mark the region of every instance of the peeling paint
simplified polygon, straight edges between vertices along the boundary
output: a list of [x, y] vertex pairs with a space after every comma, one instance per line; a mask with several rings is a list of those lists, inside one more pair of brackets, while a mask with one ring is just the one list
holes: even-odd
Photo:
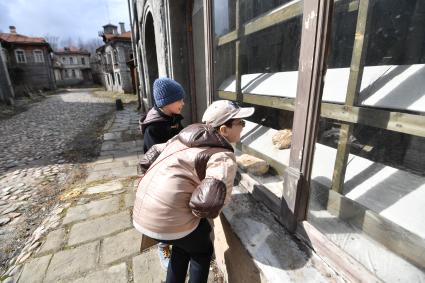
[[305, 24], [305, 29], [309, 29], [310, 27], [310, 21], [312, 21], [317, 17], [317, 13], [316, 15], [315, 11], [311, 11], [309, 15], [306, 17]]

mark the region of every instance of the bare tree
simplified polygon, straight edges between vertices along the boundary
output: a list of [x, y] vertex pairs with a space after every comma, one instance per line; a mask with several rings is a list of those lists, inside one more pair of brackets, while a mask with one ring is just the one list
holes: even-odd
[[86, 49], [84, 48], [85, 44], [81, 38], [82, 37], [78, 37], [77, 42], [77, 47], [81, 49]]
[[61, 40], [60, 45], [63, 47], [70, 47], [74, 46], [74, 42], [73, 38], [69, 37], [68, 38]]
[[71, 37], [67, 37], [62, 39], [60, 39], [60, 37], [48, 34], [47, 33], [44, 37], [49, 44], [51, 45], [52, 49], [56, 51], [59, 47], [73, 47], [73, 46], [86, 50], [91, 53], [92, 56], [94, 56], [96, 52], [96, 49], [104, 44], [102, 40], [99, 38], [92, 38], [85, 40], [83, 40], [80, 36], [76, 39]]
[[49, 43], [52, 48], [52, 49], [56, 51], [57, 50], [59, 46], [58, 47], [59, 41], [59, 37], [54, 35], [47, 34], [45, 35], [44, 36], [45, 40]]
[[90, 52], [92, 57], [93, 55], [94, 57], [97, 48], [103, 45], [103, 41], [98, 38], [93, 38], [85, 41], [82, 48]]

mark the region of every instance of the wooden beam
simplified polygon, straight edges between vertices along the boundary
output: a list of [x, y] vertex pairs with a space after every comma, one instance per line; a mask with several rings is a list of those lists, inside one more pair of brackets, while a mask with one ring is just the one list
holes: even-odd
[[236, 10], [235, 29], [238, 35], [238, 38], [235, 43], [235, 66], [236, 74], [235, 72], [236, 84], [236, 92], [237, 98], [235, 99], [239, 102], [241, 102], [243, 98], [243, 97], [241, 89], [241, 75], [242, 77], [241, 71], [242, 73], [241, 66], [241, 44], [240, 40], [241, 36], [240, 21], [240, 0], [236, 0]]
[[[404, 113], [368, 107], [354, 106], [350, 107], [343, 105], [331, 103], [321, 103], [321, 117], [333, 119], [344, 122], [352, 123], [356, 123], [397, 132], [404, 133], [421, 137], [425, 137], [425, 116], [417, 114]], [[244, 93], [244, 97], [243, 102], [289, 111], [294, 111], [295, 107], [295, 100], [291, 98], [269, 96]], [[236, 100], [236, 92], [220, 91], [218, 93], [220, 98], [231, 100]]]
[[237, 92], [223, 91], [218, 91], [218, 96], [223, 99], [231, 100], [236, 101], [237, 98], [236, 93]]
[[[255, 18], [239, 28], [243, 32], [239, 35], [236, 29], [218, 38], [218, 46], [220, 46], [235, 41], [240, 38], [240, 36], [246, 36], [251, 34], [268, 28], [301, 15], [302, 15], [303, 1], [299, 0], [295, 0], [288, 3], [282, 5]], [[356, 10], [359, 4], [359, 0], [352, 1], [348, 3], [342, 3], [342, 0], [336, 0], [335, 3], [337, 11], [347, 11], [351, 12]]]
[[334, 6], [335, 4], [334, 8], [335, 12], [344, 12], [342, 11], [349, 12], [353, 12], [357, 10], [358, 10], [359, 4], [359, 0], [352, 1], [347, 3], [345, 2], [340, 3], [342, 2], [340, 0], [336, 0]]
[[341, 194], [343, 193], [343, 187], [345, 178], [346, 168], [351, 146], [350, 139], [351, 134], [352, 136], [353, 128], [353, 124], [348, 124], [344, 123], [340, 125], [338, 145], [336, 157], [335, 158], [333, 174], [331, 181], [332, 181], [331, 189]]
[[302, 15], [303, 9], [303, 0], [295, 0], [283, 5], [282, 5], [277, 8], [266, 13], [250, 21], [244, 25], [244, 34], [245, 36], [265, 29], [283, 22], [296, 17]]
[[295, 99], [290, 98], [278, 97], [271, 97], [265, 101], [264, 96], [256, 95], [246, 95], [245, 93], [244, 97], [243, 102], [252, 104], [266, 106], [280, 109], [290, 111], [294, 111], [295, 107]]
[[311, 173], [320, 112], [320, 104], [323, 91], [324, 79], [326, 68], [327, 50], [329, 43], [333, 5], [333, 0], [311, 0], [304, 1], [303, 14], [302, 34], [300, 52], [299, 73], [297, 85], [297, 94], [295, 102], [296, 107], [294, 113], [293, 131], [289, 164], [289, 166], [284, 174], [284, 187], [282, 197], [282, 204], [281, 221], [286, 226], [289, 231], [294, 232], [299, 221], [305, 220], [307, 211], [309, 197]]
[[238, 35], [236, 30], [235, 30], [228, 33], [227, 34], [220, 37], [218, 39], [217, 45], [220, 46], [221, 46], [234, 41], [238, 38]]
[[361, 124], [383, 129], [409, 134], [422, 137], [425, 137], [425, 116], [413, 114], [390, 111], [374, 108], [353, 106], [353, 107], [328, 103], [322, 103], [322, 117], [334, 119], [347, 122]]
[[215, 87], [214, 86], [214, 39], [213, 12], [214, 14], [213, 5], [213, 0], [203, 0], [204, 14], [204, 31], [205, 51], [206, 85], [207, 105], [209, 105], [213, 102], [214, 92]]
[[[356, 105], [362, 80], [368, 39], [368, 24], [370, 21], [370, 16], [372, 7], [369, 7], [369, 0], [360, 0], [356, 28], [355, 37], [350, 68], [349, 80], [347, 88], [345, 106], [351, 106]], [[341, 124], [337, 153], [334, 165], [334, 170], [332, 180], [332, 190], [342, 194], [346, 171], [346, 167], [351, 146], [350, 139], [354, 126], [351, 124]]]

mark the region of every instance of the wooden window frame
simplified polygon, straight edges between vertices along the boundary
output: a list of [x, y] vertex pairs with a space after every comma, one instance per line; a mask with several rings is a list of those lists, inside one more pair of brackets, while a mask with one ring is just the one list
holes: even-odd
[[[344, 179], [349, 149], [348, 139], [354, 124], [359, 124], [425, 138], [425, 116], [419, 114], [407, 113], [376, 108], [359, 106], [355, 103], [361, 85], [368, 34], [368, 24], [374, 0], [358, 0], [343, 4], [341, 1], [317, 0], [304, 1], [304, 8], [301, 0], [294, 0], [265, 13], [241, 25], [238, 8], [236, 10], [236, 28], [217, 39], [217, 47], [235, 42], [236, 92], [218, 91], [218, 97], [236, 101], [290, 111], [294, 111], [293, 136], [289, 169], [282, 169], [285, 180], [285, 185], [281, 208], [280, 221], [292, 232], [307, 236], [303, 238], [327, 257], [331, 257], [339, 266], [343, 265], [343, 272], [347, 277], [355, 279], [363, 278], [367, 282], [375, 276], [364, 268], [350, 266], [351, 257], [341, 254], [341, 250], [324, 237], [319, 231], [306, 221], [306, 217], [310, 190], [310, 177], [319, 117], [334, 119], [342, 122], [336, 160], [332, 180], [332, 190], [340, 193]], [[299, 66], [308, 66], [299, 72], [297, 95], [295, 99], [291, 98], [258, 95], [251, 93], [241, 93], [240, 39], [245, 36], [260, 31], [301, 15], [308, 15], [313, 11], [319, 16], [315, 19], [316, 29], [307, 31], [303, 24]], [[346, 92], [346, 100], [344, 104], [326, 103], [321, 102], [327, 45], [325, 39], [328, 35], [332, 18], [329, 6], [333, 4], [335, 10], [358, 11], [356, 26], [356, 34], [351, 60], [349, 80]], [[213, 35], [213, 14], [212, 1], [204, 0], [205, 12], [209, 20], [207, 29]], [[206, 35], [206, 62], [213, 67], [213, 56], [207, 56], [208, 50], [214, 50], [212, 35]], [[213, 88], [212, 72], [207, 78], [208, 87]], [[308, 37], [308, 42], [315, 42], [314, 47], [303, 46]], [[262, 156], [258, 151], [253, 154]], [[241, 149], [247, 150], [242, 144]]]
[[[27, 57], [26, 59], [25, 51], [22, 49], [16, 49], [14, 50], [16, 62], [19, 64], [23, 64], [27, 63]], [[19, 58], [21, 57], [19, 57], [18, 52], [22, 52], [23, 58], [25, 60], [21, 61]]]
[[[236, 92], [219, 92], [219, 97], [234, 100], [241, 102], [246, 102], [247, 94], [242, 94], [241, 87], [241, 72], [240, 39], [245, 36], [275, 25], [302, 14], [310, 16], [309, 20], [310, 26], [306, 27], [303, 17], [302, 39], [300, 53], [300, 66], [306, 66], [299, 74], [296, 100], [292, 100], [292, 106], [290, 110], [294, 111], [294, 125], [289, 167], [284, 172], [284, 191], [282, 199], [280, 220], [290, 232], [295, 232], [297, 224], [305, 220], [308, 205], [309, 187], [314, 148], [318, 126], [318, 120], [320, 116], [320, 105], [323, 88], [323, 80], [326, 69], [326, 51], [328, 43], [328, 37], [331, 26], [329, 23], [332, 18], [333, 0], [311, 0], [307, 1], [295, 0], [280, 6], [242, 25], [240, 21], [239, 10], [239, 0], [236, 0], [236, 22], [234, 30], [219, 38], [217, 45], [219, 46], [235, 41], [236, 75]], [[213, 56], [207, 52], [214, 49], [212, 36], [213, 32], [213, 10], [212, 1], [204, 0], [204, 9], [208, 26], [206, 26], [206, 50], [207, 74], [209, 67], [213, 65]], [[214, 88], [212, 73], [207, 75], [207, 89]], [[274, 99], [270, 97], [263, 97], [265, 103]], [[261, 105], [252, 101], [248, 103]], [[314, 44], [306, 44], [306, 42], [314, 42]], [[295, 103], [298, 107], [294, 107]]]
[[[346, 100], [344, 104], [320, 103], [320, 117], [342, 121], [340, 137], [332, 182], [332, 189], [340, 193], [344, 181], [345, 171], [349, 149], [346, 142], [355, 124], [360, 124], [401, 133], [425, 137], [425, 116], [421, 115], [354, 105], [359, 91], [363, 71], [365, 47], [367, 43], [367, 25], [370, 14], [369, 0], [358, 0], [339, 5], [340, 1], [335, 0], [335, 10], [358, 11], [356, 35], [352, 57]], [[255, 32], [260, 31], [300, 15], [302, 11], [302, 0], [295, 0], [278, 7], [240, 26], [239, 17], [236, 17], [236, 29], [218, 38], [217, 45], [221, 46], [235, 41], [236, 59], [236, 92], [218, 91], [218, 97], [231, 100], [290, 111], [295, 111], [296, 99], [292, 98], [266, 96], [249, 93], [241, 93], [240, 53], [240, 38]]]
[[[45, 62], [44, 57], [43, 51], [40, 49], [35, 49], [34, 51], [33, 49], [34, 62], [37, 63], [43, 63]], [[41, 60], [38, 60], [38, 58], [37, 54], [41, 54]]]
[[119, 73], [117, 71], [116, 75], [118, 84], [118, 86], [121, 86], [121, 78]]
[[[333, 119], [350, 124], [357, 123], [388, 130], [423, 137], [425, 137], [425, 129], [421, 126], [425, 124], [425, 116], [417, 114], [406, 113], [368, 107], [356, 106], [352, 103], [345, 104], [325, 103], [321, 103], [321, 117]], [[302, 0], [295, 0], [280, 6], [246, 23], [238, 30], [236, 29], [218, 38], [217, 45], [221, 46], [232, 42], [239, 41], [240, 37], [245, 36], [260, 31], [278, 24], [302, 14]], [[239, 97], [240, 101], [253, 104], [291, 111], [294, 111], [295, 99], [291, 98], [277, 97], [257, 95], [250, 93], [245, 93]], [[364, 9], [364, 0], [357, 0], [343, 4], [339, 4], [341, 0], [335, 0], [335, 10], [354, 11]], [[349, 88], [355, 88], [359, 80], [361, 83], [361, 72], [355, 77], [353, 73], [355, 66], [353, 61], [350, 70]], [[218, 96], [223, 99], [238, 100], [237, 95], [238, 91], [234, 92], [219, 91]], [[360, 49], [359, 44], [364, 44], [357, 41], [355, 49], [360, 55], [363, 48]], [[359, 20], [366, 24], [367, 15], [363, 15]], [[358, 67], [362, 69], [360, 62], [363, 59], [359, 59]], [[240, 86], [240, 81], [236, 81], [236, 87]]]

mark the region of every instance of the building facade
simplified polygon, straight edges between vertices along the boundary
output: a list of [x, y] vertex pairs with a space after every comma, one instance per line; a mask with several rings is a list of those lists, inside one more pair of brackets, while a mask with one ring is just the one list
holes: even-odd
[[53, 63], [54, 73], [57, 86], [68, 86], [85, 84], [89, 84], [93, 82], [91, 70], [90, 59], [90, 53], [87, 51], [79, 48], [73, 47], [65, 47], [65, 48], [58, 50], [54, 52]]
[[115, 91], [125, 93], [134, 93], [133, 80], [132, 82], [131, 71], [127, 63], [132, 59], [131, 34], [130, 32], [125, 31], [124, 23], [120, 23], [120, 32], [119, 34], [117, 26], [110, 24], [103, 26], [103, 31], [99, 33], [105, 44], [96, 50], [97, 59], [100, 64], [103, 75], [103, 83], [106, 89], [110, 91]]
[[10, 79], [9, 74], [6, 63], [6, 51], [2, 46], [0, 42], [0, 101], [7, 104], [12, 104], [14, 99], [14, 93], [12, 84]]
[[[285, 227], [308, 248], [307, 259], [316, 253], [348, 282], [420, 282], [425, 280], [425, 165], [425, 2], [420, 0], [409, 1], [385, 0], [336, 1], [326, 0], [239, 1], [219, 0], [165, 1], [131, 0], [130, 15], [139, 71], [141, 101], [146, 110], [152, 106], [152, 83], [157, 77], [168, 76], [180, 82], [186, 90], [185, 123], [199, 122], [207, 104], [216, 99], [228, 99], [257, 108], [254, 116], [248, 119], [241, 141], [236, 145], [237, 154], [248, 153], [266, 161], [273, 170], [261, 177], [241, 171], [240, 185], [246, 190], [237, 195], [231, 210], [225, 210], [222, 218], [215, 222], [217, 263], [226, 276], [238, 282], [255, 282], [252, 278], [271, 283], [282, 270], [297, 269], [297, 264], [291, 265], [281, 248], [277, 226]], [[270, 219], [261, 218], [239, 201], [246, 194], [268, 209]], [[284, 129], [292, 131], [292, 140], [289, 148], [277, 148], [272, 137]]]
[[16, 27], [12, 26], [10, 28], [10, 33], [0, 33], [0, 41], [5, 51], [6, 62], [12, 84], [16, 95], [21, 95], [28, 91], [41, 90], [51, 90], [56, 88], [53, 70], [51, 55], [52, 50], [50, 46], [44, 38], [30, 37], [16, 33]]

